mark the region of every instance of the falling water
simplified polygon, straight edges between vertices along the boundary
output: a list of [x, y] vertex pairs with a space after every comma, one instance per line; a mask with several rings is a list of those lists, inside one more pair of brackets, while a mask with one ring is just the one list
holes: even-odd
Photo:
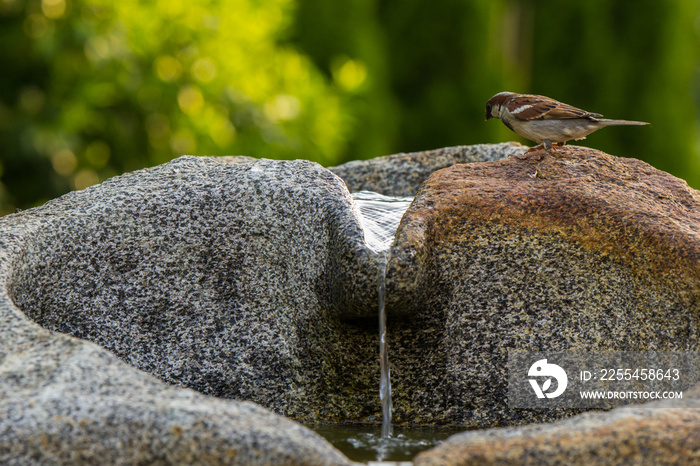
[[413, 199], [408, 197], [390, 197], [367, 191], [353, 193], [353, 198], [358, 209], [358, 217], [364, 232], [365, 242], [369, 248], [381, 256], [378, 277], [380, 343], [379, 347], [380, 359], [380, 396], [383, 420], [381, 434], [383, 439], [392, 435], [391, 414], [391, 394], [390, 373], [386, 337], [385, 284], [386, 268], [390, 253], [390, 248], [401, 218]]
[[391, 392], [390, 371], [388, 357], [388, 352], [386, 346], [386, 324], [385, 301], [385, 280], [386, 272], [387, 254], [383, 254], [383, 259], [379, 268], [379, 316], [380, 338], [380, 390], [379, 394], [382, 407], [382, 438], [390, 437], [392, 433], [391, 416], [392, 405], [391, 398]]
[[364, 232], [365, 244], [376, 253], [388, 255], [396, 231], [403, 215], [413, 201], [413, 197], [396, 197], [386, 196], [370, 191], [362, 191], [351, 194], [358, 209], [358, 216]]

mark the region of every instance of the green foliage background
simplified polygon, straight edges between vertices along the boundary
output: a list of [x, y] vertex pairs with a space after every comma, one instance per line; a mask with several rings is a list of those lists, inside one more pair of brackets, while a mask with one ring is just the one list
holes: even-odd
[[73, 189], [80, 189], [126, 171], [159, 164], [185, 153], [199, 155], [247, 155], [272, 158], [306, 158], [327, 165], [403, 151], [519, 139], [496, 121], [483, 122], [484, 104], [492, 94], [505, 90], [544, 94], [610, 117], [650, 121], [651, 127], [606, 129], [591, 136], [583, 143], [616, 155], [641, 158], [700, 187], [700, 3], [696, 0], [653, 0], [623, 1], [589, 0], [585, 2], [484, 0], [155, 0], [151, 2], [92, 0], [0, 0], [0, 213], [36, 205]]

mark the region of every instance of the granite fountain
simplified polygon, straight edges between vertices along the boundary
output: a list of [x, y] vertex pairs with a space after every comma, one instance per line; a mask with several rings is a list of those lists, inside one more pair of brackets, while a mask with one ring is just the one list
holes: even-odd
[[[455, 147], [354, 162], [328, 169], [307, 160], [277, 161], [247, 157], [181, 157], [163, 165], [133, 172], [0, 219], [0, 463], [317, 464], [351, 464], [350, 459], [306, 425], [383, 426], [384, 437], [405, 426], [446, 426], [465, 431], [414, 458], [414, 464], [481, 464], [507, 461], [605, 464], [604, 460], [666, 462], [698, 459], [700, 394], [690, 389], [682, 400], [656, 402], [599, 412], [514, 409], [507, 404], [506, 360], [509, 349], [647, 350], [698, 351], [700, 335], [700, 194], [681, 180], [644, 163], [574, 146], [537, 161], [507, 157], [525, 149], [514, 143]], [[366, 207], [387, 198], [408, 206], [388, 247], [374, 244]]]

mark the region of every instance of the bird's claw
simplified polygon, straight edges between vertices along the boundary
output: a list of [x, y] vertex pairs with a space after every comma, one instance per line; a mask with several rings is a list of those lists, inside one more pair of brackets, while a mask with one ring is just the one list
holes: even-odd
[[562, 143], [556, 143], [552, 144], [551, 142], [547, 141], [538, 145], [528, 148], [524, 153], [518, 154], [510, 154], [510, 157], [516, 158], [520, 160], [528, 160], [532, 158], [538, 161], [542, 160], [546, 155], [556, 156], [554, 154], [559, 151], [557, 150], [565, 145]]
[[510, 156], [519, 160], [528, 160], [530, 159], [541, 160], [550, 152], [544, 148], [540, 145], [536, 146], [530, 148], [523, 153], [510, 154]]

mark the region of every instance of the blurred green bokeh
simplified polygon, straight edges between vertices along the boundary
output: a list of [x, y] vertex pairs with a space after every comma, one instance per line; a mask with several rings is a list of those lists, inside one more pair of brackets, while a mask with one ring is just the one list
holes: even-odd
[[159, 164], [183, 154], [313, 159], [326, 166], [402, 151], [422, 150], [452, 145], [520, 140], [498, 122], [483, 120], [485, 100], [501, 90], [540, 93], [609, 117], [650, 121], [651, 127], [611, 128], [592, 134], [584, 144], [618, 155], [643, 159], [700, 187], [700, 8], [698, 0], [664, 0], [560, 2], [555, 1], [461, 0], [157, 0], [152, 2], [92, 0], [0, 0], [0, 175], [0, 214], [36, 205], [73, 189], [80, 189], [126, 171]]

